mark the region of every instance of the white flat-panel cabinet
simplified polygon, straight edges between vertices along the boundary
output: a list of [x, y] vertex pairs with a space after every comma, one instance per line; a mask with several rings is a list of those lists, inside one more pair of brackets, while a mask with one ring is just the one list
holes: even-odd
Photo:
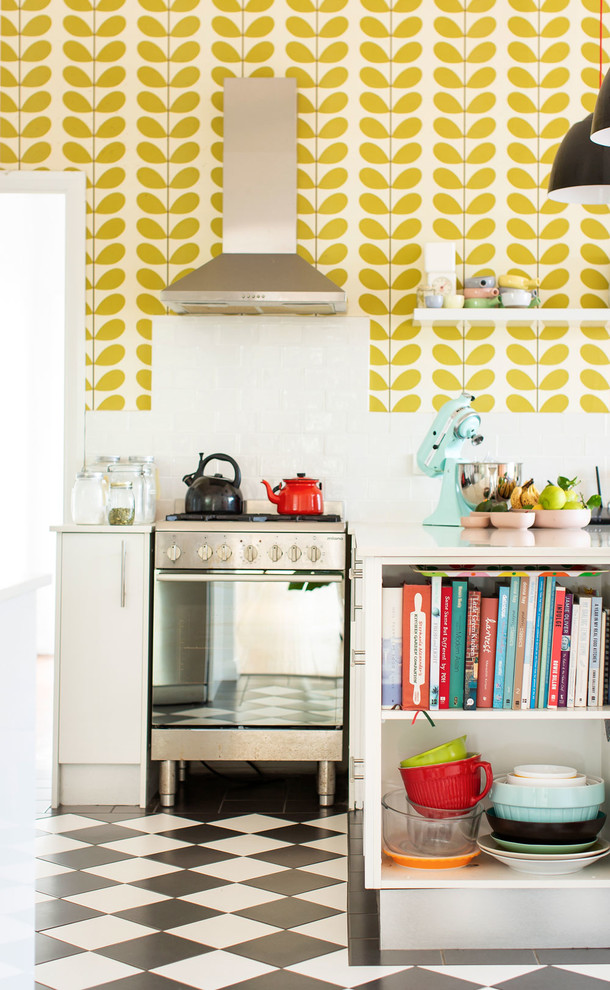
[[57, 618], [54, 806], [79, 804], [146, 805], [150, 579], [150, 531], [104, 527], [79, 527], [78, 531], [61, 528], [58, 534], [58, 591]]
[[[572, 766], [605, 779], [607, 803], [610, 792], [610, 708], [507, 711], [489, 709], [432, 711], [433, 728], [422, 714], [413, 722], [414, 712], [381, 710], [382, 587], [399, 587], [406, 583], [424, 583], [431, 572], [474, 577], [485, 580], [485, 594], [493, 594], [502, 572], [532, 570], [562, 574], [557, 580], [574, 591], [590, 588], [610, 605], [610, 527], [565, 532], [531, 531], [531, 539], [505, 545], [479, 533], [451, 527], [355, 527], [356, 557], [362, 563], [357, 594], [362, 604], [362, 626], [356, 661], [364, 662], [365, 680], [359, 717], [364, 733], [364, 842], [366, 887], [379, 890], [381, 949], [600, 947], [609, 945], [607, 919], [610, 912], [610, 856], [574, 875], [538, 876], [516, 872], [482, 853], [468, 865], [457, 869], [416, 869], [399, 865], [384, 853], [381, 800], [384, 792], [402, 786], [398, 766], [401, 759], [467, 733], [467, 748], [490, 761], [495, 773], [502, 773], [520, 763], [555, 763]], [[491, 831], [483, 815], [482, 833]]]

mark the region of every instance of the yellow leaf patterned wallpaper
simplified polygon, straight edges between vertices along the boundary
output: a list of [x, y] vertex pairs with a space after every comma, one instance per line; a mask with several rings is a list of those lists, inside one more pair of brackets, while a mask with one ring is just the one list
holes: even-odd
[[[566, 206], [548, 201], [545, 191], [554, 154], [568, 127], [592, 111], [600, 81], [599, 0], [0, 0], [0, 169], [80, 169], [87, 175], [87, 385], [90, 409], [150, 409], [153, 317], [164, 313], [159, 290], [222, 250], [222, 84], [227, 75], [294, 76], [298, 86], [297, 251], [347, 291], [350, 314], [370, 317], [370, 410], [381, 412], [431, 411], [462, 388], [473, 390], [479, 410], [605, 412], [610, 410], [608, 326], [544, 324], [544, 307], [607, 307], [610, 270], [610, 220], [607, 207]], [[455, 241], [459, 282], [469, 275], [510, 272], [540, 277], [543, 308], [529, 324], [418, 327], [411, 318], [422, 273], [424, 241]], [[603, 72], [610, 63], [610, 5], [602, 0]]]

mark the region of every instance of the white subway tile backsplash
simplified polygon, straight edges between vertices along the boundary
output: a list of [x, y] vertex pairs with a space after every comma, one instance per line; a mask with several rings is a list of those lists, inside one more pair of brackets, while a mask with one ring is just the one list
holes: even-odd
[[[236, 459], [243, 473], [242, 489], [246, 498], [265, 498], [261, 477], [274, 484], [301, 471], [322, 480], [325, 497], [345, 501], [347, 517], [353, 520], [380, 517], [392, 522], [428, 516], [438, 501], [442, 480], [413, 474], [413, 459], [434, 419], [434, 413], [386, 414], [368, 412], [369, 320], [357, 317], [321, 318], [297, 317], [170, 317], [154, 319], [152, 411], [148, 412], [91, 412], [86, 415], [86, 456], [104, 453], [154, 453], [159, 466], [164, 507], [185, 496], [182, 476], [196, 470], [199, 451], [228, 453]], [[516, 414], [494, 411], [481, 414], [481, 431], [485, 438], [481, 447], [463, 446], [464, 459], [522, 460], [525, 474], [540, 485], [562, 473], [579, 474], [586, 495], [596, 491], [595, 464], [599, 465], [602, 489], [610, 499], [610, 459], [608, 455], [609, 415]]]

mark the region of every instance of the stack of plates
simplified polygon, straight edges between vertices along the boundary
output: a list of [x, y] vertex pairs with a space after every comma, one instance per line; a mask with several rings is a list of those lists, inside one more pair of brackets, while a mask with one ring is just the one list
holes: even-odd
[[514, 842], [493, 834], [477, 838], [477, 844], [481, 850], [517, 872], [546, 876], [571, 874], [579, 871], [603, 858], [610, 853], [610, 844], [607, 840], [600, 838], [582, 843], [571, 843], [563, 845], [551, 845]]

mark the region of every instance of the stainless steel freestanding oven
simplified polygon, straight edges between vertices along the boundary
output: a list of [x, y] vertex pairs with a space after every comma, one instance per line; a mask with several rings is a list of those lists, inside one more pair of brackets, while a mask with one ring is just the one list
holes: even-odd
[[249, 504], [245, 514], [234, 519], [172, 520], [156, 524], [151, 736], [151, 758], [160, 762], [160, 795], [163, 806], [173, 805], [176, 786], [176, 765], [192, 760], [317, 761], [319, 802], [325, 806], [334, 802], [335, 765], [344, 756], [347, 538], [338, 503], [326, 503], [324, 516], [287, 518]]

